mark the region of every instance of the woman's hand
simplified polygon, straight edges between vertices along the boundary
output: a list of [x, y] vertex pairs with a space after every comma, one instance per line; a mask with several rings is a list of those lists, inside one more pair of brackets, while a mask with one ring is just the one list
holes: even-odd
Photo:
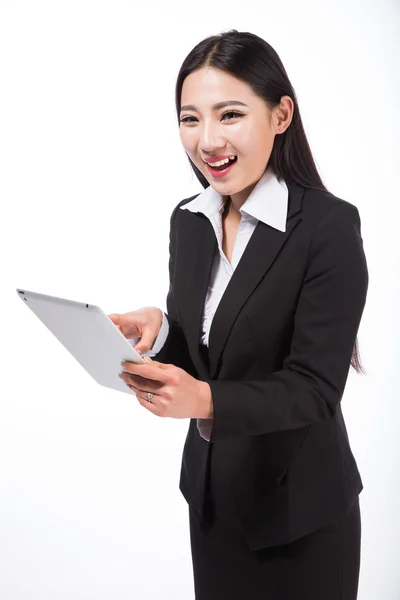
[[[199, 381], [180, 368], [170, 364], [165, 364], [155, 361], [150, 364], [136, 364], [128, 360], [120, 364], [124, 371], [119, 376], [135, 393], [141, 405], [157, 416], [175, 418], [212, 418], [212, 398], [210, 386], [205, 382]], [[149, 391], [154, 394], [150, 402], [144, 398]]]
[[111, 314], [107, 315], [127, 339], [134, 339], [140, 337], [140, 341], [133, 347], [140, 353], [146, 353], [152, 348], [160, 330], [163, 318], [163, 313], [159, 308], [153, 307], [146, 307], [141, 309], [122, 314]]

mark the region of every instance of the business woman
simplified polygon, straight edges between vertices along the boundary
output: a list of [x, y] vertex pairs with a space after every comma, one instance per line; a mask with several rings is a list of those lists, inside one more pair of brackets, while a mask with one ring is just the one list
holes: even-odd
[[126, 336], [135, 338], [136, 348], [154, 358], [153, 364], [124, 363], [123, 380], [134, 390], [141, 405], [159, 417], [191, 418], [183, 452], [180, 488], [188, 503], [195, 592], [196, 600], [356, 600], [359, 579], [361, 523], [358, 497], [363, 486], [349, 442], [340, 404], [351, 364], [360, 373], [357, 334], [367, 296], [368, 274], [357, 207], [327, 191], [318, 175], [303, 128], [295, 93], [280, 59], [268, 43], [254, 35], [234, 30], [202, 40], [187, 56], [179, 72], [176, 88], [176, 103], [182, 144], [204, 191], [180, 202], [172, 212], [170, 234], [170, 286], [167, 298], [167, 315], [152, 307], [110, 317]]

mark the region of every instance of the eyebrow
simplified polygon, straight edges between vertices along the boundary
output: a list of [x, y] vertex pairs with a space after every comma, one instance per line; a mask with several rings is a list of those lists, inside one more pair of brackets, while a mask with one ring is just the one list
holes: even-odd
[[[219, 102], [213, 105], [212, 109], [216, 110], [230, 106], [235, 105], [247, 107], [247, 105], [242, 102], [233, 100], [229, 101], [225, 101]], [[181, 111], [188, 110], [192, 111], [197, 112], [196, 106], [192, 105], [186, 105], [181, 107]]]

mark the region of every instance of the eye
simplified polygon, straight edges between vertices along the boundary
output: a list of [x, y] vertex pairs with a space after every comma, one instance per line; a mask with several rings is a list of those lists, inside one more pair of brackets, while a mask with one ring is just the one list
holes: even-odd
[[[244, 113], [239, 112], [235, 111], [226, 111], [222, 116], [222, 118], [226, 116], [227, 115], [233, 115], [233, 117], [232, 118], [240, 117], [244, 116]], [[230, 120], [232, 120], [231, 119], [227, 119]]]
[[194, 122], [191, 120], [196, 118], [195, 117], [189, 116], [187, 117], [183, 117], [185, 118], [180, 119], [180, 123], [185, 123]]
[[[237, 111], [226, 111], [221, 117], [221, 119], [230, 121], [231, 120], [238, 117], [242, 117], [246, 115], [245, 114]], [[192, 123], [196, 121], [196, 117], [192, 116], [188, 116], [181, 119], [180, 118], [180, 123]], [[223, 118], [228, 115], [231, 115], [231, 118], [225, 119]]]

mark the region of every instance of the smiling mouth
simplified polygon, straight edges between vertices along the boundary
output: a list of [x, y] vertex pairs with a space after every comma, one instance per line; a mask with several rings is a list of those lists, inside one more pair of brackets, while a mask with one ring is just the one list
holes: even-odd
[[237, 162], [237, 156], [235, 156], [234, 159], [229, 159], [229, 161], [224, 163], [224, 164], [217, 166], [213, 166], [209, 163], [205, 161], [204, 161], [207, 166], [210, 170], [219, 172], [222, 171], [226, 170], [228, 168], [236, 162]]

